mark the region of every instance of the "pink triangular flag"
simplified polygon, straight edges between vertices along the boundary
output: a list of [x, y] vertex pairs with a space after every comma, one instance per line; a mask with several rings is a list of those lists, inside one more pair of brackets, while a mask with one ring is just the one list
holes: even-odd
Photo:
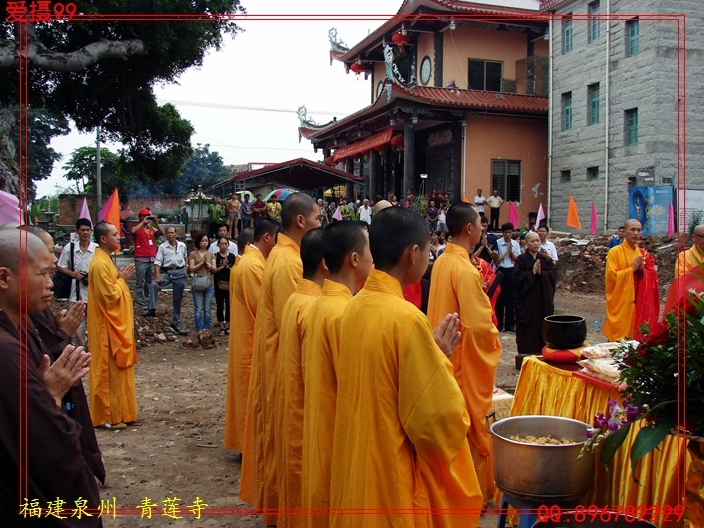
[[87, 219], [93, 224], [87, 204], [87, 201], [85, 197], [84, 198], [83, 203], [78, 217], [79, 219], [83, 219], [81, 218]]
[[541, 223], [541, 221], [545, 220], [546, 217], [543, 209], [542, 202], [539, 206], [539, 209], [537, 213], [535, 224], [535, 229], [537, 230]]
[[337, 206], [332, 216], [333, 219], [338, 221], [342, 221], [342, 217], [340, 212], [340, 208], [338, 207]]
[[596, 207], [594, 202], [592, 202], [591, 212], [590, 229], [589, 235], [594, 235], [597, 233], [598, 227], [598, 215]]
[[120, 221], [119, 200], [118, 191], [116, 188], [98, 215], [103, 220], [112, 224], [119, 229]]
[[674, 211], [673, 206], [671, 201], [669, 205], [668, 220], [668, 230], [667, 235], [668, 237], [672, 237], [674, 233], [675, 228], [674, 221]]
[[519, 216], [516, 207], [515, 202], [509, 202], [509, 221], [513, 226], [514, 229], [518, 229], [519, 225]]

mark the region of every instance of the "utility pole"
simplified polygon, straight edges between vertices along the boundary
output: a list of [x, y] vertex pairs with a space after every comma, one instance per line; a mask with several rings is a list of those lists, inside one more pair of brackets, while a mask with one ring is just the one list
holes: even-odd
[[102, 208], [102, 186], [101, 177], [100, 142], [100, 126], [96, 126], [96, 176], [97, 198], [97, 206], [99, 210]]

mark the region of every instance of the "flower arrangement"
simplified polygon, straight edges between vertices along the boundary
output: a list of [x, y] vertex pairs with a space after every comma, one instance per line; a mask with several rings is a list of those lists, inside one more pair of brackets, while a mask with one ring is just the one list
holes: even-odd
[[626, 342], [613, 353], [620, 371], [622, 402], [610, 401], [607, 413], [599, 412], [594, 421], [594, 428], [582, 451], [593, 451], [601, 444], [600, 459], [606, 467], [626, 438], [632, 427], [640, 427], [631, 448], [630, 459], [635, 482], [637, 462], [654, 449], [672, 432], [696, 436], [704, 436], [704, 295], [690, 289], [679, 300], [672, 311], [665, 314], [664, 320], [654, 324], [652, 328], [641, 326], [644, 342]]

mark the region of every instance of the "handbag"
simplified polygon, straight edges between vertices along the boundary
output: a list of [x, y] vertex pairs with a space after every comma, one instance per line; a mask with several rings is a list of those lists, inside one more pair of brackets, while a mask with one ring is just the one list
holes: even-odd
[[229, 281], [218, 280], [218, 289], [228, 291], [229, 289]]
[[[53, 290], [55, 298], [68, 299], [70, 294], [73, 278], [67, 275], [58, 271], [54, 273], [52, 290]], [[74, 263], [74, 244], [72, 241], [70, 245], [71, 257], [71, 271], [73, 271]]]
[[210, 286], [210, 273], [206, 273], [202, 275], [194, 274], [192, 279], [191, 288], [194, 291], [202, 291], [207, 290]]

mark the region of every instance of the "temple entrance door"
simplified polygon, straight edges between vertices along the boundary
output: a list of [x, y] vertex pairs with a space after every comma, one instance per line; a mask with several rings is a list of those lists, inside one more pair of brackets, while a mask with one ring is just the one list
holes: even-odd
[[439, 192], [452, 190], [452, 157], [453, 153], [452, 148], [436, 149], [429, 148], [426, 153], [426, 171], [428, 175], [425, 187], [425, 194], [430, 195], [435, 188]]

